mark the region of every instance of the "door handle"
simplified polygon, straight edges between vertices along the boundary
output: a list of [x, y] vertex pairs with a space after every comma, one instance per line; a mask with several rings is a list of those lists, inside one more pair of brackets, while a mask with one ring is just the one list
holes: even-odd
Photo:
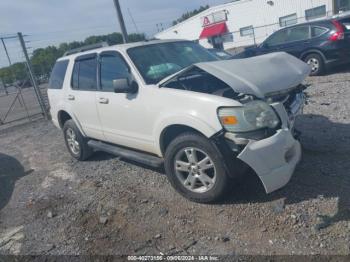
[[109, 102], [108, 98], [99, 98], [98, 100], [100, 104], [108, 104]]
[[75, 100], [75, 96], [71, 95], [68, 95], [68, 100]]

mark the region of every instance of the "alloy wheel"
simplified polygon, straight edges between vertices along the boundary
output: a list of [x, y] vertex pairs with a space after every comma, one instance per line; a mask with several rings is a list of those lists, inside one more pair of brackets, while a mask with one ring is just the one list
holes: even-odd
[[79, 143], [76, 138], [76, 135], [73, 129], [69, 128], [66, 131], [66, 137], [67, 143], [69, 147], [69, 148], [73, 154], [78, 155], [80, 151], [80, 147]]
[[308, 63], [311, 67], [311, 69], [313, 73], [318, 71], [320, 66], [320, 61], [319, 63], [318, 59], [314, 58], [310, 58], [307, 62], [307, 65]]
[[177, 177], [186, 188], [191, 191], [197, 193], [204, 193], [208, 191], [215, 185], [216, 179], [216, 172], [214, 164], [211, 158], [203, 151], [197, 148], [193, 147], [188, 147], [181, 150], [176, 154], [175, 159], [175, 172]]

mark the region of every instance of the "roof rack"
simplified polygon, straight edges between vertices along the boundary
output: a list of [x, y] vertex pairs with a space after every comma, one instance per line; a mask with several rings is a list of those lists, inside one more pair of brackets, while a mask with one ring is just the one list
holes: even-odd
[[78, 53], [95, 49], [109, 46], [107, 42], [100, 42], [100, 43], [88, 45], [73, 49], [69, 50], [64, 53], [64, 56], [66, 56]]

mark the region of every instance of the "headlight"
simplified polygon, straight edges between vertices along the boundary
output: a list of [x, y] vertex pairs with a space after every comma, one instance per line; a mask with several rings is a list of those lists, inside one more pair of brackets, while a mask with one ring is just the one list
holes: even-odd
[[279, 123], [279, 119], [274, 111], [271, 106], [266, 103], [262, 101], [254, 101], [246, 104], [242, 107], [234, 108], [223, 108], [219, 109], [218, 113], [220, 121], [223, 126], [227, 131], [232, 132], [247, 132], [257, 130], [263, 128], [276, 128]]

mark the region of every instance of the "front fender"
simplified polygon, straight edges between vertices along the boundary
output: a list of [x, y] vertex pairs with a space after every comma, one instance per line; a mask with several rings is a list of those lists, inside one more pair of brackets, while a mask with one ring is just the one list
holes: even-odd
[[161, 144], [160, 141], [163, 131], [167, 128], [174, 125], [180, 125], [189, 127], [196, 130], [201, 133], [208, 138], [212, 137], [213, 135], [222, 130], [222, 126], [220, 124], [218, 120], [210, 124], [206, 121], [202, 120], [201, 118], [189, 115], [176, 115], [172, 116], [168, 116], [161, 119], [156, 125], [154, 133], [156, 138], [155, 144], [156, 142], [157, 155], [162, 156]]

